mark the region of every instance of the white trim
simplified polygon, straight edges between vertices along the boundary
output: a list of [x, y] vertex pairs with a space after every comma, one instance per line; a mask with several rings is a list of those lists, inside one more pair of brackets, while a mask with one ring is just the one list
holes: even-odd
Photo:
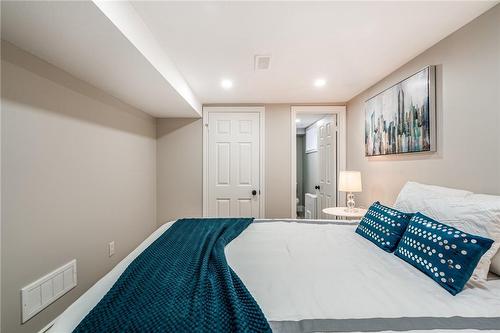
[[251, 106], [246, 107], [238, 106], [224, 106], [220, 107], [204, 106], [203, 109], [203, 190], [202, 207], [203, 217], [208, 217], [208, 134], [208, 114], [211, 112], [254, 112], [259, 113], [260, 150], [260, 154], [259, 177], [260, 181], [259, 188], [260, 186], [259, 205], [259, 218], [265, 217], [265, 195], [266, 197], [265, 189], [265, 106]]
[[[296, 130], [296, 117], [297, 113], [333, 114], [337, 115], [337, 128], [339, 136], [338, 139], [338, 153], [337, 157], [338, 165], [338, 172], [346, 170], [346, 148], [347, 144], [346, 125], [346, 106], [291, 106], [291, 134], [290, 138], [291, 142], [291, 158], [290, 162], [291, 168], [291, 175], [290, 179], [291, 191], [291, 217], [295, 219], [296, 211]], [[338, 205], [343, 207], [345, 204], [345, 195], [341, 195], [337, 191]]]

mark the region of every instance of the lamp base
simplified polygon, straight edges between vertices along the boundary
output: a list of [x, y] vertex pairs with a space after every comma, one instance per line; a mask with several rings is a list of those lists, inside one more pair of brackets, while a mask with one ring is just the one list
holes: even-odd
[[347, 196], [347, 211], [352, 213], [355, 212], [355, 205], [354, 194], [351, 192], [349, 192]]

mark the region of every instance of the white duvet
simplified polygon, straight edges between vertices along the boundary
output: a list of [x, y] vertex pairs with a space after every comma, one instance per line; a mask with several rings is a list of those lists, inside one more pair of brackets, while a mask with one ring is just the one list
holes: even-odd
[[[432, 280], [416, 269], [392, 254], [383, 251], [354, 232], [355, 225], [315, 224], [288, 222], [253, 223], [239, 236], [226, 247], [226, 254], [229, 264], [245, 284], [262, 309], [267, 319], [271, 321], [332, 318], [337, 319], [419, 317], [500, 317], [500, 280], [493, 280], [480, 287], [469, 286], [456, 296], [451, 295]], [[132, 260], [167, 229], [171, 226], [173, 222], [163, 225], [127, 257], [68, 308], [56, 321], [50, 332], [71, 332], [111, 287]]]

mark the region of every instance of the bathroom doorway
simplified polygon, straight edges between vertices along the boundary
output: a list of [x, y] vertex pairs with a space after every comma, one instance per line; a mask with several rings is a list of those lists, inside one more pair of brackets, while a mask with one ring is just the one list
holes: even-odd
[[341, 161], [342, 149], [342, 131], [339, 125], [345, 115], [345, 107], [330, 107], [314, 106], [312, 107], [292, 107], [292, 116], [294, 136], [292, 142], [292, 172], [295, 179], [292, 185], [294, 202], [292, 204], [292, 218], [307, 219], [330, 219], [328, 215], [323, 213], [324, 208], [339, 206], [345, 199], [340, 196], [337, 189], [337, 180], [339, 171], [345, 169], [345, 159]]

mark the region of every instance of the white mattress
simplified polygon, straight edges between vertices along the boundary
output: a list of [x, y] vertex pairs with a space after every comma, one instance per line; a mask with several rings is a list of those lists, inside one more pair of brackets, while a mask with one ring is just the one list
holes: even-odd
[[[272, 223], [253, 223], [238, 237], [226, 247], [226, 254], [229, 264], [242, 280], [258, 303], [269, 321], [296, 321], [304, 319], [343, 319], [421, 317], [500, 317], [500, 280], [489, 281], [483, 286], [468, 286], [456, 296], [451, 295], [432, 280], [416, 269], [393, 255], [385, 252], [355, 233], [352, 225], [282, 222], [273, 221]], [[159, 228], [128, 256], [69, 307], [57, 320], [49, 332], [71, 332], [112, 286], [131, 261], [167, 229], [171, 226], [172, 221]]]

